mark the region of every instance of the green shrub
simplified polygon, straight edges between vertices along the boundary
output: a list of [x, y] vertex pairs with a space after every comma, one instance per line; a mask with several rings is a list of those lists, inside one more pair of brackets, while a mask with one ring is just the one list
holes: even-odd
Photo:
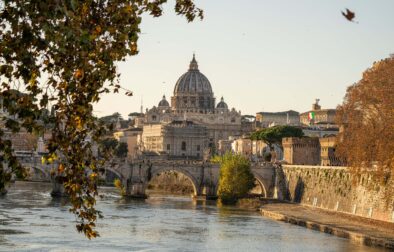
[[250, 190], [254, 187], [254, 183], [255, 179], [251, 171], [251, 166], [249, 160], [241, 155], [235, 154], [228, 152], [224, 156], [219, 158], [215, 158], [216, 162], [219, 162], [221, 166], [220, 169], [220, 173], [218, 191], [217, 193], [219, 198], [223, 204], [232, 204], [236, 203], [239, 198], [245, 197]]

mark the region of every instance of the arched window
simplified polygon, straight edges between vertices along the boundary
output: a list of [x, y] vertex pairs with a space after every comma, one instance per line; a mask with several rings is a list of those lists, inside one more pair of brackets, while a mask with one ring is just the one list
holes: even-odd
[[186, 142], [183, 141], [181, 147], [181, 149], [182, 151], [186, 151]]

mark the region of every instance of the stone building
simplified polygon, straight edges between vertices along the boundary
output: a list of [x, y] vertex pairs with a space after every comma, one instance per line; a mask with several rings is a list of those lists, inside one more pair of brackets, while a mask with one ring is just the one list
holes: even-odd
[[283, 138], [282, 142], [284, 153], [284, 159], [288, 164], [301, 165], [310, 165], [333, 166], [343, 166], [344, 164], [340, 158], [335, 154], [336, 142], [336, 136], [327, 136], [329, 137], [316, 138], [318, 137], [290, 138]]
[[283, 138], [282, 143], [284, 155], [284, 159], [288, 164], [311, 165], [320, 165], [320, 144], [318, 138], [301, 138], [291, 137], [289, 138]]
[[256, 117], [251, 115], [242, 115], [241, 119], [241, 123], [242, 135], [247, 135], [251, 133], [252, 132], [256, 131]]
[[248, 138], [240, 138], [235, 140], [234, 140], [232, 144], [232, 149], [234, 153], [240, 154], [246, 156], [251, 156], [252, 154], [252, 140]]
[[339, 132], [339, 128], [334, 126], [332, 127], [315, 127], [312, 126], [308, 127], [303, 127], [302, 130], [304, 134], [304, 136], [311, 137], [316, 137], [320, 138], [329, 136], [333, 136], [338, 135]]
[[142, 128], [130, 128], [118, 131], [113, 134], [115, 139], [116, 139], [120, 142], [124, 142], [127, 143], [128, 148], [128, 152], [127, 156], [133, 159], [137, 157], [139, 153], [141, 148], [140, 147], [142, 131]]
[[31, 156], [35, 152], [37, 148], [38, 138], [32, 134], [22, 130], [22, 131], [15, 133], [8, 131], [5, 132], [3, 136], [4, 140], [9, 140], [11, 141], [14, 152], [17, 156], [22, 156], [27, 155]]
[[201, 159], [203, 158], [204, 152], [208, 146], [208, 132], [207, 128], [201, 125], [193, 123], [192, 121], [173, 121], [168, 123], [152, 124], [144, 125], [142, 137], [143, 147], [143, 151], [154, 152], [160, 155], [166, 155], [170, 158], [178, 158]]
[[336, 127], [335, 117], [336, 113], [336, 109], [321, 109], [321, 106], [317, 103], [319, 103], [319, 99], [316, 99], [316, 101], [312, 106], [312, 110], [300, 114], [300, 120], [301, 124], [305, 126], [309, 126], [314, 125], [324, 127]]
[[[194, 55], [190, 63], [188, 71], [181, 76], [176, 83], [174, 88], [173, 95], [170, 100], [171, 104], [169, 103], [164, 95], [158, 105], [146, 110], [144, 121], [144, 136], [146, 130], [157, 127], [156, 125], [171, 125], [172, 121], [178, 126], [180, 121], [185, 121], [188, 126], [190, 121], [195, 129], [206, 128], [206, 134], [204, 133], [199, 137], [204, 138], [210, 148], [217, 149], [219, 140], [225, 140], [232, 136], [239, 136], [242, 134], [241, 113], [233, 108], [229, 108], [223, 97], [221, 97], [220, 102], [216, 104], [216, 99], [212, 90], [212, 86], [206, 76], [199, 71], [198, 65]], [[145, 150], [149, 150], [153, 145], [144, 142]], [[165, 135], [167, 131], [162, 131]], [[202, 143], [199, 148], [203, 148]], [[203, 130], [198, 131], [203, 133]], [[162, 138], [167, 138], [163, 135]]]
[[344, 164], [339, 157], [335, 154], [336, 148], [336, 138], [335, 136], [331, 136], [329, 137], [319, 138], [321, 153], [320, 157], [321, 161], [321, 166], [343, 166]]
[[234, 140], [230, 139], [226, 140], [219, 140], [218, 143], [218, 147], [217, 151], [219, 155], [223, 155], [227, 152], [231, 152], [232, 150], [232, 144]]
[[256, 127], [263, 128], [264, 128], [277, 125], [287, 125], [298, 126], [300, 123], [300, 117], [299, 112], [291, 110], [287, 111], [279, 112], [260, 112], [256, 113]]
[[260, 157], [264, 157], [264, 155], [268, 150], [269, 152], [269, 148], [268, 146], [264, 141], [260, 140], [253, 140], [252, 143], [252, 154], [260, 158]]
[[142, 128], [143, 124], [144, 113], [135, 112], [131, 112], [133, 113], [128, 114], [128, 119], [130, 122], [130, 126], [134, 127], [135, 128]]

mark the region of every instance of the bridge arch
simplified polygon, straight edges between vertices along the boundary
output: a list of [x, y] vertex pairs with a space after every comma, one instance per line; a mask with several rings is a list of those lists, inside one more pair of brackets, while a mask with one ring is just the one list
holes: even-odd
[[262, 176], [255, 172], [252, 172], [256, 180], [262, 189], [262, 190], [264, 197], [268, 197], [268, 188], [269, 188], [265, 180]]
[[106, 172], [105, 176], [106, 175], [105, 177], [107, 178], [107, 172], [109, 172], [109, 173], [114, 175], [117, 178], [121, 180], [122, 180], [123, 177], [121, 173], [116, 170], [112, 168], [108, 167], [109, 168], [105, 168], [105, 174]]
[[35, 166], [29, 166], [30, 170], [37, 174], [40, 174], [41, 175], [43, 179], [48, 179], [50, 178], [50, 174], [49, 170], [47, 170], [40, 166], [39, 167]]
[[173, 171], [181, 174], [188, 178], [192, 185], [194, 192], [194, 196], [200, 195], [201, 194], [201, 190], [200, 189], [199, 184], [196, 178], [188, 171], [187, 170], [180, 167], [157, 167], [153, 166], [151, 172], [151, 176], [147, 183], [149, 183], [153, 177], [163, 172], [169, 171]]

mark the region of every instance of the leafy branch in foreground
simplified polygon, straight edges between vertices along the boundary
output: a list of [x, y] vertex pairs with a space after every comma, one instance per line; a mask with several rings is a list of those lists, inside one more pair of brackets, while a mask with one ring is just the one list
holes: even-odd
[[[44, 109], [51, 105], [56, 112], [49, 118], [53, 125], [52, 137], [48, 146], [49, 156], [57, 161], [58, 167], [56, 175], [63, 184], [72, 204], [71, 210], [77, 217], [77, 229], [85, 234], [89, 239], [98, 235], [95, 229], [95, 222], [100, 213], [95, 208], [97, 189], [98, 166], [103, 163], [92, 154], [91, 141], [98, 142], [105, 132], [105, 128], [93, 115], [93, 104], [99, 102], [101, 94], [120, 91], [119, 76], [115, 63], [138, 53], [137, 44], [140, 32], [141, 16], [145, 13], [157, 17], [162, 15], [162, 6], [168, 0], [88, 0], [84, 1], [72, 0], [62, 1], [54, 0], [28, 1], [8, 0], [0, 3], [0, 71], [1, 93], [4, 107], [11, 116], [3, 118], [6, 129], [16, 132], [22, 130], [41, 135], [44, 129], [39, 119]], [[11, 142], [3, 139], [4, 128], [0, 132], [0, 148], [2, 159], [7, 165], [0, 161], [0, 189], [4, 189], [13, 174], [23, 175], [24, 171], [13, 154]], [[175, 12], [186, 17], [189, 22], [203, 15], [202, 11], [195, 6], [192, 0], [175, 0]], [[14, 90], [19, 88], [23, 95]]]

